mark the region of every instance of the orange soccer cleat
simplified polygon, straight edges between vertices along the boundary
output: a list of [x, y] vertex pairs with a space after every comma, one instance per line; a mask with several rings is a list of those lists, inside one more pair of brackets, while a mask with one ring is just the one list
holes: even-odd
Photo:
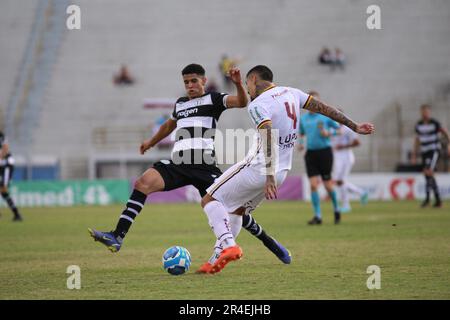
[[214, 274], [219, 272], [231, 261], [239, 260], [242, 257], [243, 253], [241, 248], [237, 245], [231, 247], [229, 247], [223, 250], [218, 258], [212, 267], [210, 273]]
[[210, 262], [207, 262], [203, 264], [196, 272], [198, 274], [206, 274], [210, 273], [213, 266]]

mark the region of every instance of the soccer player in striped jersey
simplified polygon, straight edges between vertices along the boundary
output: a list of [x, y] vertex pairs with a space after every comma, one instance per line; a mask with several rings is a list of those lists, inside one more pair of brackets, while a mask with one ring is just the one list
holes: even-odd
[[[173, 148], [171, 160], [162, 160], [157, 162], [136, 181], [133, 191], [120, 217], [115, 230], [111, 232], [105, 232], [89, 229], [91, 236], [105, 245], [113, 252], [119, 251], [126, 234], [144, 206], [147, 195], [160, 191], [168, 191], [188, 185], [192, 185], [199, 190], [201, 196], [206, 195], [206, 190], [222, 173], [215, 163], [214, 136], [214, 130], [222, 112], [232, 108], [245, 108], [248, 102], [247, 96], [241, 80], [240, 72], [236, 67], [230, 71], [230, 77], [237, 90], [237, 96], [214, 92], [205, 93], [206, 78], [204, 68], [197, 64], [190, 64], [181, 71], [187, 96], [179, 98], [176, 102], [170, 119], [166, 121], [152, 138], [144, 141], [140, 147], [140, 153], [144, 154], [176, 129], [176, 141]], [[249, 213], [243, 218], [230, 212], [232, 219], [237, 217], [246, 229], [258, 238], [284, 263], [289, 263], [290, 259], [285, 248], [264, 232]], [[245, 209], [239, 208], [235, 213], [242, 214]], [[216, 261], [214, 255], [211, 261]]]
[[211, 227], [216, 237], [216, 247], [222, 248], [218, 258], [213, 265], [209, 273], [218, 273], [231, 261], [239, 260], [243, 253], [241, 249], [236, 243], [235, 237], [241, 224], [237, 221], [230, 221], [228, 213], [247, 204], [255, 209], [264, 199], [277, 199], [277, 186], [283, 183], [292, 165], [293, 153], [298, 133], [297, 127], [301, 108], [322, 114], [342, 124], [346, 125], [356, 132], [362, 134], [371, 134], [375, 128], [369, 123], [356, 124], [335, 108], [327, 105], [298, 89], [289, 87], [278, 86], [273, 83], [273, 73], [267, 66], [259, 65], [253, 68], [247, 73], [246, 82], [249, 94], [252, 100], [248, 107], [250, 117], [258, 130], [255, 136], [255, 143], [243, 161], [239, 162], [227, 170], [207, 189], [207, 193], [202, 200], [202, 206], [207, 216]]
[[[420, 152], [422, 159], [423, 171], [426, 182], [426, 199], [422, 202], [421, 207], [425, 207], [429, 205], [430, 201], [430, 192], [433, 191], [435, 198], [435, 202], [433, 206], [437, 208], [443, 206], [440, 198], [439, 189], [435, 178], [434, 173], [439, 156], [441, 147], [440, 138], [440, 134], [445, 135], [448, 141], [450, 141], [450, 137], [446, 128], [442, 127], [438, 121], [431, 117], [431, 108], [428, 104], [421, 105], [421, 120], [418, 121], [415, 127], [416, 134], [414, 151], [412, 157], [412, 162], [416, 164], [416, 154]], [[449, 147], [449, 153], [450, 151], [450, 145]]]
[[6, 139], [4, 134], [0, 130], [0, 190], [2, 197], [5, 201], [13, 213], [14, 214], [13, 221], [17, 222], [23, 220], [13, 200], [10, 196], [8, 189], [11, 181], [14, 169], [14, 159], [10, 152], [9, 145]]

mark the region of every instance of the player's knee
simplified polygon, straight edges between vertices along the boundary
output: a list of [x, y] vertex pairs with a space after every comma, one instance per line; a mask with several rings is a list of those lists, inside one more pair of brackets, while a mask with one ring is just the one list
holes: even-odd
[[2, 186], [0, 189], [0, 192], [2, 195], [8, 193], [8, 188], [6, 186]]
[[203, 209], [209, 202], [216, 200], [211, 196], [212, 195], [207, 194], [204, 196], [203, 197], [201, 201], [201, 205]]
[[157, 189], [153, 180], [151, 179], [146, 178], [143, 176], [142, 176], [135, 182], [134, 187], [135, 189], [145, 194], [148, 194], [156, 191], [156, 189]]
[[244, 215], [246, 210], [245, 207], [241, 207], [235, 210], [235, 211], [230, 214], [233, 214], [242, 216]]

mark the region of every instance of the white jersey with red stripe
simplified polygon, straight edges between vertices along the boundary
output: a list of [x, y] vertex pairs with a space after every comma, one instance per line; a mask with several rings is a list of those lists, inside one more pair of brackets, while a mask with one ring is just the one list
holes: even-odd
[[[252, 101], [248, 106], [248, 110], [250, 117], [257, 128], [261, 128], [263, 124], [271, 121], [273, 133], [277, 139], [277, 148], [274, 148], [276, 165], [276, 172], [284, 170], [290, 170], [292, 166], [293, 153], [298, 134], [298, 129], [300, 117], [300, 110], [310, 101], [310, 96], [299, 89], [289, 87], [277, 86], [269, 88]], [[255, 136], [254, 143], [246, 158], [255, 166], [261, 166], [265, 165], [264, 152], [261, 147], [261, 138], [258, 132]]]

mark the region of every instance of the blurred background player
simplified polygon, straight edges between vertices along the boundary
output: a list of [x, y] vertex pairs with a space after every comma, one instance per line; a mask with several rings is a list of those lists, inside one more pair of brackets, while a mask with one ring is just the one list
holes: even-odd
[[[115, 230], [111, 232], [105, 232], [89, 229], [91, 236], [96, 240], [107, 246], [110, 251], [115, 252], [119, 251], [124, 239], [132, 224], [143, 208], [148, 195], [155, 192], [168, 191], [192, 184], [199, 192], [202, 197], [206, 194], [206, 190], [222, 173], [215, 163], [214, 136], [206, 133], [215, 129], [218, 120], [222, 112], [228, 109], [246, 107], [248, 100], [241, 78], [240, 71], [236, 69], [230, 69], [230, 77], [237, 90], [237, 96], [214, 92], [206, 93], [205, 86], [207, 81], [204, 68], [197, 64], [190, 64], [181, 71], [187, 96], [179, 98], [176, 103], [171, 117], [165, 121], [151, 139], [145, 140], [139, 148], [142, 155], [168, 136], [177, 128], [176, 141], [172, 152], [173, 160], [162, 160], [154, 164], [153, 168], [148, 169], [135, 183], [135, 187], [120, 217]], [[249, 215], [245, 221], [245, 228], [259, 239], [281, 260], [285, 263], [290, 263], [285, 258], [285, 249], [277, 242], [263, 231], [261, 226]], [[237, 217], [242, 225], [242, 216], [232, 215]]]
[[[334, 213], [334, 223], [337, 224], [340, 222], [340, 213], [336, 195], [331, 174], [333, 166], [333, 155], [330, 137], [334, 131], [339, 128], [339, 124], [333, 120], [322, 114], [309, 110], [309, 112], [302, 116], [300, 120], [300, 137], [299, 150], [304, 151], [304, 139], [306, 136], [306, 146], [305, 161], [307, 174], [309, 179], [311, 194], [311, 200], [314, 212], [314, 217], [307, 223], [311, 225], [320, 225], [322, 221], [320, 202], [320, 198], [318, 190], [320, 183], [320, 176], [327, 192], [332, 201]], [[319, 98], [319, 93], [312, 91], [308, 93], [315, 98]]]
[[15, 204], [8, 191], [8, 188], [11, 181], [14, 169], [14, 160], [11, 154], [9, 149], [9, 145], [3, 133], [0, 130], [0, 186], [0, 190], [2, 197], [10, 208], [14, 215], [13, 221], [21, 221], [23, 220]]
[[362, 204], [366, 204], [368, 200], [368, 194], [366, 191], [350, 182], [348, 179], [352, 168], [355, 162], [355, 157], [353, 152], [353, 148], [358, 147], [360, 144], [357, 134], [349, 128], [345, 126], [341, 126], [331, 138], [333, 147], [333, 178], [336, 183], [337, 187], [336, 187], [339, 194], [340, 202], [340, 213], [346, 213], [351, 211], [349, 196], [349, 191], [359, 195]]
[[[296, 88], [277, 86], [273, 83], [273, 73], [267, 66], [259, 65], [254, 67], [247, 73], [246, 80], [247, 89], [252, 101], [248, 108], [250, 118], [258, 130], [254, 144], [243, 161], [238, 162], [227, 170], [207, 189], [207, 193], [202, 200], [202, 206], [208, 218], [209, 223], [217, 239], [221, 244], [223, 250], [213, 266], [210, 273], [220, 272], [229, 262], [237, 260], [242, 257], [242, 249], [236, 244], [233, 230], [233, 221], [229, 220], [228, 212], [232, 212], [249, 202], [256, 208], [265, 198], [271, 200], [277, 198], [278, 185], [282, 184], [292, 166], [293, 153], [297, 136], [297, 130], [298, 119], [302, 108], [315, 112], [319, 112], [353, 128], [357, 132], [363, 134], [369, 134], [373, 132], [373, 125], [369, 123], [357, 124], [336, 109], [325, 104]], [[235, 225], [240, 228], [240, 223]]]
[[431, 107], [427, 104], [421, 105], [421, 120], [418, 121], [415, 127], [416, 134], [414, 151], [412, 157], [412, 162], [416, 164], [416, 155], [420, 152], [422, 159], [423, 171], [426, 182], [426, 197], [422, 203], [422, 207], [428, 206], [430, 202], [430, 192], [433, 191], [435, 198], [435, 202], [432, 207], [441, 207], [442, 205], [438, 186], [434, 174], [439, 156], [441, 147], [440, 134], [445, 135], [446, 139], [450, 142], [450, 137], [446, 128], [442, 127], [438, 121], [431, 117]]

